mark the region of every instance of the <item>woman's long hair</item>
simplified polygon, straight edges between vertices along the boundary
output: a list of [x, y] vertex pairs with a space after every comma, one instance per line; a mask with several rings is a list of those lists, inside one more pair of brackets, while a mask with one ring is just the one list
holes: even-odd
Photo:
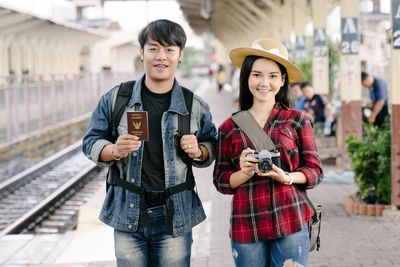
[[[253, 96], [249, 89], [248, 82], [249, 78], [254, 62], [258, 59], [263, 57], [257, 56], [247, 56], [242, 65], [240, 76], [240, 84], [239, 107], [240, 110], [248, 110], [253, 104]], [[275, 61], [278, 65], [280, 69], [282, 75], [286, 74], [285, 76], [285, 80], [284, 84], [276, 95], [275, 98], [276, 103], [280, 102], [289, 108], [290, 100], [290, 94], [288, 86], [288, 75], [285, 67], [279, 63]]]

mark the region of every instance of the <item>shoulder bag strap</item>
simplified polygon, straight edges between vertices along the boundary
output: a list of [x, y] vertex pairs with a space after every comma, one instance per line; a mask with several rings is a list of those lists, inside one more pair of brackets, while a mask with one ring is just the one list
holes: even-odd
[[248, 111], [242, 111], [237, 113], [232, 116], [233, 121], [241, 128], [250, 139], [257, 151], [261, 151], [263, 149], [268, 149], [269, 151], [275, 149], [275, 145], [270, 138], [259, 125], [253, 117]]
[[[271, 139], [264, 131], [259, 125], [253, 117], [248, 111], [242, 111], [237, 113], [232, 116], [233, 121], [236, 123], [249, 138], [255, 147], [257, 151], [261, 151], [262, 149], [266, 149], [271, 150], [275, 149], [275, 146]], [[314, 206], [306, 194], [304, 190], [301, 189], [296, 185], [299, 190], [308, 204], [312, 209], [314, 214], [313, 216], [313, 220], [317, 220], [317, 214], [316, 210]]]

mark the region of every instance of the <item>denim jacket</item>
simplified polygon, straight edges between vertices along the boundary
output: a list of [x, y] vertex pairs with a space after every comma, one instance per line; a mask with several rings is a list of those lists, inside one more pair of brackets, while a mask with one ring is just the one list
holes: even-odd
[[[117, 164], [121, 178], [138, 186], [141, 186], [141, 173], [143, 150], [143, 142], [139, 149], [130, 153], [127, 157], [118, 161], [104, 162], [99, 161], [100, 153], [104, 146], [110, 143], [109, 124], [113, 106], [119, 86], [116, 86], [102, 96], [91, 116], [87, 132], [83, 140], [83, 151], [86, 156], [100, 166], [109, 167], [113, 164]], [[186, 181], [187, 166], [177, 154], [174, 144], [174, 134], [178, 129], [178, 114], [188, 114], [180, 85], [175, 80], [171, 96], [171, 103], [169, 109], [162, 115], [162, 133], [165, 173], [165, 184], [166, 188], [182, 183]], [[99, 217], [101, 221], [114, 228], [121, 231], [135, 232], [138, 226], [140, 196], [118, 186], [109, 186]], [[193, 161], [193, 167], [208, 167], [215, 158], [215, 147], [217, 136], [216, 128], [212, 122], [212, 118], [208, 104], [195, 94], [193, 98], [190, 126], [191, 133], [196, 135], [199, 143], [207, 147], [210, 157], [204, 162]], [[194, 190], [187, 190], [171, 196], [174, 204], [173, 231], [173, 236], [187, 234], [194, 226], [205, 220], [205, 214], [199, 198]], [[143, 77], [135, 83], [131, 97], [118, 126], [118, 135], [127, 134], [127, 126], [126, 111], [142, 111], [141, 90]]]

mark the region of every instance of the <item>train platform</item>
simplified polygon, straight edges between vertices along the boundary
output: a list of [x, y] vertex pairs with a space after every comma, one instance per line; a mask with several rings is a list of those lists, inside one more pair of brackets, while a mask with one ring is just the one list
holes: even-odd
[[[316, 188], [308, 192], [312, 201], [322, 203], [323, 213], [321, 235], [321, 248], [319, 252], [314, 251], [310, 254], [308, 266], [314, 267], [337, 266], [386, 266], [391, 267], [400, 266], [400, 258], [398, 249], [400, 245], [400, 222], [389, 222], [380, 217], [364, 216], [347, 213], [344, 207], [344, 198], [348, 195], [356, 192], [356, 187], [353, 182], [353, 174], [336, 166], [324, 165], [326, 179]], [[9, 235], [0, 239], [0, 266], [6, 266], [116, 266], [113, 245], [113, 230], [97, 219], [106, 189], [102, 186], [85, 205], [80, 209], [77, 229], [60, 235]], [[231, 202], [231, 196], [221, 194], [216, 191], [212, 183], [212, 166], [202, 169], [194, 169], [198, 191], [207, 215], [207, 219], [193, 229], [192, 266], [197, 267], [215, 266], [222, 267], [234, 266], [230, 249], [230, 241], [228, 236]], [[218, 93], [215, 87], [205, 80], [197, 92], [209, 103], [217, 126], [234, 111], [232, 92], [222, 91]]]

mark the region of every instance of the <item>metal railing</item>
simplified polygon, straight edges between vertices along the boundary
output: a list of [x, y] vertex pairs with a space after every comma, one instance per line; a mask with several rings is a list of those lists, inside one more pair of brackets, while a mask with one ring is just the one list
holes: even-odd
[[31, 133], [90, 113], [94, 108], [102, 94], [123, 81], [137, 79], [142, 73], [120, 73], [104, 72], [93, 74], [76, 74], [70, 75], [66, 74], [56, 75], [20, 75], [0, 76], [0, 144], [17, 139]]

